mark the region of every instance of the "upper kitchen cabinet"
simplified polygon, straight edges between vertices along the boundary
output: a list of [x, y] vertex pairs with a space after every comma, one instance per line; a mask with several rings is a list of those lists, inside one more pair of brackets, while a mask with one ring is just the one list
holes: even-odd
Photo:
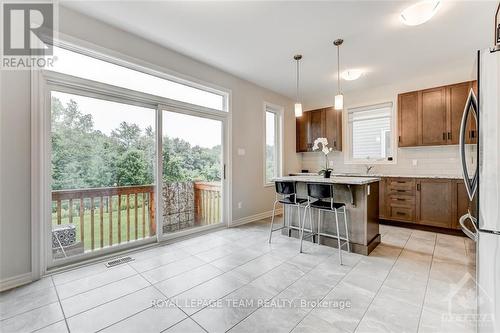
[[398, 97], [398, 113], [399, 133], [398, 142], [400, 147], [414, 146], [418, 145], [418, 135], [417, 126], [414, 125], [417, 124], [418, 109], [419, 107], [419, 92], [409, 92], [411, 93], [400, 94]]
[[[464, 82], [464, 83], [453, 85], [448, 87], [448, 109], [450, 122], [448, 130], [449, 134], [449, 144], [458, 144], [459, 142], [460, 128], [465, 105], [471, 88], [473, 88], [473, 82]], [[466, 128], [465, 138], [467, 143], [474, 143], [476, 136], [476, 125], [471, 116], [470, 118], [469, 116]]]
[[435, 88], [425, 90], [420, 93], [421, 99], [421, 106], [419, 114], [420, 122], [418, 128], [421, 138], [420, 143], [425, 146], [430, 145], [439, 145], [446, 144], [447, 140], [447, 119], [446, 96], [446, 88]]
[[[418, 91], [401, 94], [398, 97], [399, 147], [420, 146], [450, 145], [458, 144], [462, 116], [467, 98], [470, 90], [477, 84], [473, 81]], [[466, 137], [467, 143], [473, 143], [477, 135], [474, 122], [470, 121], [467, 125], [467, 130]]]
[[325, 122], [326, 120], [325, 136], [328, 140], [329, 146], [335, 150], [340, 151], [342, 150], [342, 111], [336, 111], [333, 107], [325, 108]]
[[309, 130], [309, 118], [310, 112], [304, 112], [301, 117], [296, 117], [296, 152], [305, 152], [309, 150], [310, 139]]
[[304, 112], [302, 116], [296, 118], [296, 152], [308, 152], [312, 151], [313, 144], [316, 139], [322, 137], [326, 137], [329, 143], [329, 146], [335, 150], [342, 150], [342, 112], [335, 111], [332, 106], [328, 108], [325, 108]]

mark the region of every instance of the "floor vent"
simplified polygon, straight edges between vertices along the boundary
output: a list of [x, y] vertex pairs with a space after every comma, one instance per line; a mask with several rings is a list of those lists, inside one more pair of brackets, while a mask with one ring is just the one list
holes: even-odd
[[124, 257], [120, 258], [114, 259], [110, 261], [105, 264], [108, 268], [114, 267], [118, 265], [133, 261], [135, 260], [134, 258], [130, 257]]

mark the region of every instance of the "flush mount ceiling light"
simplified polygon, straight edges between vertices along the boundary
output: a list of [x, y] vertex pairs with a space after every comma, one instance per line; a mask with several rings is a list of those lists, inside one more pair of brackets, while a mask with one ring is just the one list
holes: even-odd
[[409, 26], [414, 26], [422, 24], [426, 22], [432, 18], [438, 10], [442, 1], [436, 0], [425, 0], [414, 4], [410, 6], [403, 11], [400, 16], [403, 23]]
[[302, 108], [302, 104], [300, 103], [299, 94], [299, 62], [302, 58], [302, 55], [299, 54], [294, 56], [294, 60], [296, 61], [296, 101], [294, 105], [294, 110], [296, 118], [297, 117], [301, 117], [303, 112]]
[[340, 47], [343, 43], [343, 39], [335, 39], [334, 44], [337, 48], [337, 64], [338, 68], [337, 77], [337, 87], [338, 89], [334, 99], [334, 109], [337, 110], [342, 110], [343, 108], [343, 94], [341, 93], [340, 80]]
[[361, 77], [361, 76], [363, 73], [363, 71], [359, 69], [350, 69], [345, 71], [341, 74], [343, 79], [349, 81], [356, 80]]

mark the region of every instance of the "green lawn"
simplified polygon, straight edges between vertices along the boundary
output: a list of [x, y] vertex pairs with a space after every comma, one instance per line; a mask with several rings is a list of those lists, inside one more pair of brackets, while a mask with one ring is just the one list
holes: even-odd
[[[85, 209], [84, 214], [84, 247], [85, 251], [101, 248], [101, 217], [98, 205], [94, 210], [94, 230], [93, 234], [94, 246], [92, 249], [91, 209]], [[104, 210], [102, 215], [103, 221], [102, 227], [103, 239], [103, 247], [119, 244], [118, 235], [119, 234], [117, 205], [115, 201], [113, 205], [111, 226], [110, 223], [110, 213]], [[150, 233], [150, 225], [148, 207], [145, 207], [145, 225], [143, 229], [143, 219], [142, 204], [139, 200], [137, 212], [137, 235], [136, 232], [136, 219], [135, 208], [130, 207], [130, 240], [140, 239], [145, 237], [149, 237]], [[122, 204], [121, 219], [121, 242], [127, 242], [128, 238], [127, 229], [127, 211]], [[73, 223], [76, 228], [77, 240], [81, 242], [81, 233], [79, 212], [76, 206], [73, 209]], [[67, 210], [64, 210], [62, 215], [61, 224], [69, 224], [69, 218]], [[54, 211], [52, 214], [52, 223], [53, 227], [57, 227], [57, 215]], [[110, 230], [112, 233], [112, 243], [109, 242]]]

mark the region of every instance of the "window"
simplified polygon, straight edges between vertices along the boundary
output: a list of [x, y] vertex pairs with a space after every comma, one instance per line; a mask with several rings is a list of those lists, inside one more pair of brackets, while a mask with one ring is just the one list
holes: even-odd
[[196, 105], [217, 110], [227, 111], [227, 96], [222, 92], [218, 93], [210, 91], [211, 89], [204, 90], [162, 78], [89, 56], [58, 47], [54, 46], [54, 54], [57, 58], [53, 67], [47, 68], [49, 70], [82, 78], [112, 85], [166, 98]]
[[265, 130], [264, 165], [265, 185], [271, 185], [273, 178], [281, 176], [281, 147], [282, 141], [281, 137], [282, 117], [283, 108], [265, 103]]
[[349, 155], [348, 160], [354, 163], [358, 162], [363, 163], [371, 163], [375, 162], [380, 163], [393, 161], [393, 103], [385, 103], [376, 105], [349, 109], [348, 114]]

